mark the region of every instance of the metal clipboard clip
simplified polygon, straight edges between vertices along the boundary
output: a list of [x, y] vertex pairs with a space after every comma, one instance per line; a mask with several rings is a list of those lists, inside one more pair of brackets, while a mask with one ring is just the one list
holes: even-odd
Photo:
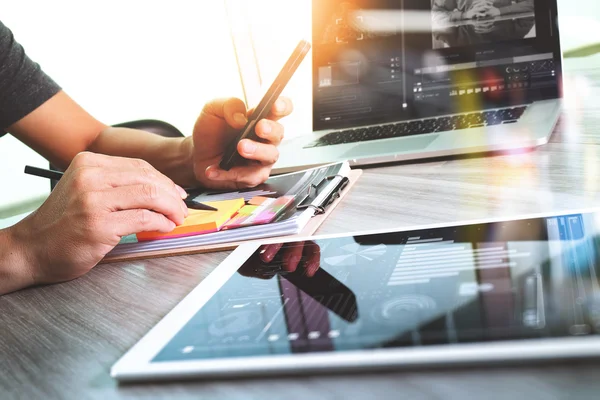
[[[308, 188], [308, 194], [300, 201], [296, 207], [297, 210], [302, 210], [308, 208], [313, 208], [315, 211], [315, 215], [323, 214], [331, 203], [341, 196], [341, 193], [348, 184], [349, 182], [349, 178], [341, 175], [332, 175], [324, 178], [316, 184], [311, 184]], [[321, 191], [322, 187], [325, 183], [339, 177], [341, 179], [329, 192]]]

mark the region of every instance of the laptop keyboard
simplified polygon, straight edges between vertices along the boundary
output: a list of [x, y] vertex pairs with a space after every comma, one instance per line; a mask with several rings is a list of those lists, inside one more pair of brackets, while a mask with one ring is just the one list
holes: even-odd
[[521, 117], [527, 106], [518, 107], [450, 116], [420, 120], [410, 121], [386, 125], [376, 126], [365, 128], [349, 129], [330, 133], [309, 144], [305, 148], [317, 147], [398, 137], [402, 137], [430, 133], [496, 125], [516, 122]]

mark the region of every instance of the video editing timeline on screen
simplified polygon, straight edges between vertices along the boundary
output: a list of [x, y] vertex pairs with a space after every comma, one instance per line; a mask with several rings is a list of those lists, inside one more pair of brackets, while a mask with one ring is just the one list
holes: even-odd
[[[302, 242], [285, 243], [274, 261], [268, 264], [261, 262], [259, 250], [245, 263], [154, 359], [160, 361], [359, 349], [577, 335], [600, 334], [600, 217], [585, 214], [543, 219], [537, 219], [407, 232], [316, 240], [321, 265], [313, 277], [307, 276], [304, 262], [314, 254], [315, 247]], [[296, 271], [290, 271], [284, 260], [292, 249], [301, 249], [303, 254]]]
[[[451, 15], [460, 7], [466, 7], [470, 2], [427, 0], [357, 0], [341, 2], [328, 0], [314, 2], [313, 8], [314, 120], [316, 129], [339, 128], [361, 124], [366, 125], [395, 120], [420, 118], [459, 112], [474, 102], [481, 104], [514, 104], [525, 97], [519, 93], [557, 86], [555, 63], [552, 46], [541, 44], [552, 34], [547, 24], [538, 25], [533, 0], [515, 2], [496, 0], [491, 3], [505, 14], [460, 20]], [[411, 18], [427, 16], [418, 20], [422, 29], [418, 32], [405, 19], [405, 14]], [[377, 30], [378, 25], [390, 28]], [[539, 15], [549, 12], [545, 8]]]
[[420, 68], [415, 70], [415, 83], [413, 89], [415, 101], [426, 101], [432, 98], [441, 97], [445, 99], [484, 94], [491, 95], [512, 90], [537, 89], [556, 85], [556, 72], [552, 53], [546, 53], [484, 61], [480, 61]]

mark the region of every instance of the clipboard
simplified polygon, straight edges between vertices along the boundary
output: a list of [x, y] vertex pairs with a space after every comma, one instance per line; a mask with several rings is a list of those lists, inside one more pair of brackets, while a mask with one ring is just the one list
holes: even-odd
[[[298, 209], [307, 208], [314, 208], [315, 214], [298, 234], [282, 236], [263, 237], [263, 238], [207, 245], [193, 246], [183, 248], [145, 251], [145, 252], [118, 254], [112, 255], [109, 253], [99, 264], [123, 261], [128, 261], [182, 255], [200, 254], [212, 252], [233, 250], [241, 244], [246, 243], [262, 242], [303, 237], [312, 236], [342, 200], [356, 182], [361, 176], [363, 171], [359, 169], [354, 169], [349, 172], [347, 177], [340, 177], [340, 181], [331, 191], [325, 192], [321, 191], [319, 186], [323, 181], [316, 185], [314, 185], [304, 199], [302, 199], [296, 208]], [[335, 179], [335, 176], [328, 177], [324, 180]]]

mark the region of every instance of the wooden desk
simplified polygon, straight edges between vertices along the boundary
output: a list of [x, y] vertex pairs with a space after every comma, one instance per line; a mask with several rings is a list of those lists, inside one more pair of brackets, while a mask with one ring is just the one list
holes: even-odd
[[[597, 398], [600, 393], [600, 361], [502, 367], [399, 371], [329, 376], [119, 386], [109, 375], [110, 366], [151, 328], [222, 261], [228, 253], [211, 254], [102, 265], [76, 281], [47, 287], [31, 289], [0, 297], [0, 398], [73, 398], [77, 399], [148, 398], [194, 398], [257, 399], [278, 398], [293, 399], [474, 398], [497, 399], [504, 398], [555, 399]], [[318, 233], [332, 233], [371, 228], [390, 228], [410, 225], [534, 212], [600, 204], [600, 137], [599, 133], [600, 72], [599, 68], [572, 72], [570, 80], [576, 77], [578, 96], [587, 90], [586, 78], [593, 84], [588, 95], [579, 99], [581, 106], [573, 106], [574, 95], [567, 99], [567, 110], [549, 144], [533, 152], [516, 155], [390, 166], [368, 169], [353, 190], [322, 227]], [[363, 205], [384, 199], [380, 209], [371, 210]], [[381, 215], [394, 214], [393, 220]]]

